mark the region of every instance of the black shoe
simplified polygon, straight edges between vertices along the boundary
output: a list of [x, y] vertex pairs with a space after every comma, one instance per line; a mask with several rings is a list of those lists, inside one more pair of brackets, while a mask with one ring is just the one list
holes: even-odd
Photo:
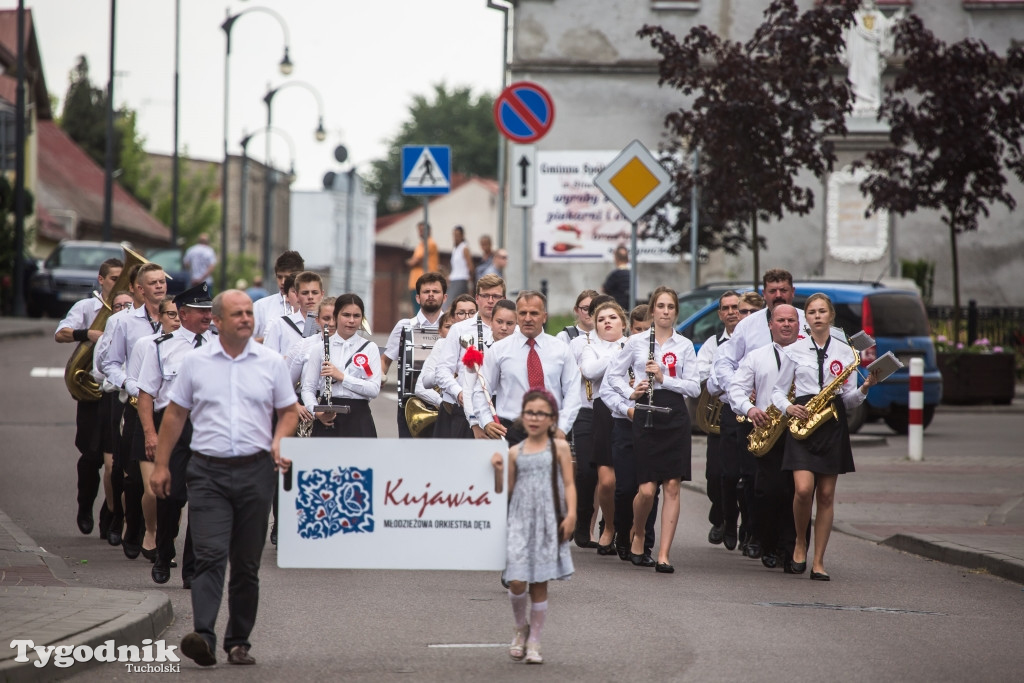
[[816, 581], [830, 581], [830, 577], [827, 573], [821, 572], [817, 572], [812, 570], [810, 573], [810, 579]]
[[771, 569], [777, 568], [777, 556], [773, 553], [769, 552], [762, 555], [761, 557], [761, 561], [764, 567]]
[[180, 644], [180, 649], [181, 653], [193, 660], [200, 666], [206, 667], [216, 665], [216, 658], [208, 643], [202, 636], [194, 632], [184, 636]]
[[143, 557], [153, 563], [157, 562], [157, 549], [154, 547], [153, 549], [149, 549], [141, 548], [140, 552]]
[[629, 561], [631, 556], [630, 550], [628, 546], [616, 546], [616, 551], [618, 555], [620, 560], [625, 561]]
[[752, 540], [747, 545], [744, 552], [745, 556], [752, 559], [759, 559], [762, 555], [762, 549], [760, 544], [757, 540]]
[[666, 563], [656, 563], [655, 568], [656, 573], [662, 573], [669, 574], [674, 573], [674, 568], [672, 564]]
[[112, 519], [107, 538], [108, 542], [111, 546], [117, 546], [122, 544], [123, 524], [123, 517], [115, 514]]
[[188, 590], [192, 589], [191, 588], [193, 576], [182, 576], [182, 585], [183, 589]]
[[791, 560], [792, 559], [787, 559], [784, 565], [784, 572], [791, 574], [803, 574], [807, 565], [806, 560], [798, 563]]
[[98, 528], [100, 538], [105, 540], [108, 539], [112, 520], [113, 518], [113, 513], [104, 503], [101, 507], [100, 511]]
[[723, 540], [724, 545], [727, 550], [732, 551], [736, 548], [738, 539], [737, 534], [735, 530], [725, 530]]
[[654, 567], [656, 563], [649, 553], [640, 555], [630, 553], [630, 559], [633, 565], [645, 567]]
[[724, 524], [719, 524], [717, 525], [713, 525], [708, 534], [708, 542], [712, 544], [722, 544], [725, 533], [725, 528]]
[[80, 507], [76, 519], [77, 525], [81, 533], [85, 535], [90, 535], [94, 527], [94, 522], [92, 510], [90, 509]]
[[603, 545], [597, 544], [597, 554], [603, 556], [610, 556], [616, 554], [616, 550], [613, 544]]
[[574, 533], [573, 539], [575, 544], [581, 548], [588, 549], [597, 548], [599, 544], [591, 540], [584, 534]]
[[126, 557], [133, 560], [137, 558], [142, 551], [142, 547], [141, 543], [142, 539], [142, 533], [136, 534], [136, 539], [131, 539], [126, 535], [122, 540], [122, 549]]
[[272, 524], [270, 535], [270, 542], [276, 546], [278, 542], [278, 537], [277, 526], [276, 522]]
[[151, 575], [154, 582], [158, 584], [164, 584], [168, 582], [170, 578], [170, 566], [161, 560], [154, 563], [151, 571]]

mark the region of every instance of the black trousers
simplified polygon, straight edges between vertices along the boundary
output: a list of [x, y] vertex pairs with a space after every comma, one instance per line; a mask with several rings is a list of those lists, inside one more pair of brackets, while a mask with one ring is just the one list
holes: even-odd
[[736, 530], [740, 513], [742, 513], [743, 526], [748, 533], [753, 530], [752, 514], [753, 510], [754, 480], [756, 472], [756, 459], [747, 448], [747, 438], [750, 428], [750, 422], [738, 423], [735, 414], [727, 404], [722, 407], [720, 423], [721, 427], [720, 446], [722, 468], [721, 485], [721, 497], [724, 523], [727, 531]]
[[[633, 525], [633, 502], [639, 487], [637, 467], [633, 452], [632, 424], [630, 420], [617, 418], [614, 422], [612, 435], [613, 447], [613, 462], [616, 478], [614, 501], [615, 507], [614, 520], [616, 536], [616, 547], [628, 547], [630, 543], [630, 531]], [[655, 540], [655, 525], [657, 514], [660, 487], [656, 487], [653, 505], [645, 526], [644, 554], [651, 554]]]
[[438, 417], [434, 427], [434, 438], [467, 439], [475, 438], [472, 430], [469, 425], [463, 408], [459, 405], [443, 402], [439, 410]]
[[398, 432], [398, 437], [402, 439], [413, 438], [408, 426], [405, 416], [404, 407], [402, 406], [398, 406], [397, 411], [397, 416], [396, 420]]
[[574, 446], [575, 460], [575, 471], [574, 475], [577, 493], [577, 503], [576, 510], [577, 520], [575, 532], [590, 541], [591, 523], [594, 513], [594, 496], [598, 481], [597, 470], [591, 463], [593, 448], [593, 409], [583, 408], [579, 412], [569, 436]]
[[101, 446], [103, 453], [112, 453], [112, 464], [111, 481], [113, 497], [114, 517], [113, 521], [115, 526], [122, 524], [124, 517], [124, 507], [122, 501], [124, 490], [124, 464], [121, 456], [120, 439], [120, 425], [124, 410], [124, 406], [119, 400], [116, 392], [104, 393], [102, 400], [106, 405], [101, 410], [102, 425]]
[[217, 639], [215, 625], [222, 598], [227, 565], [230, 560], [228, 620], [223, 646], [225, 652], [238, 645], [250, 646], [249, 637], [256, 620], [259, 598], [259, 569], [267, 532], [268, 518], [277, 478], [272, 457], [266, 452], [252, 463], [236, 464], [206, 461], [194, 453], [187, 466], [187, 482], [190, 511], [189, 515], [195, 554], [195, 573], [191, 584], [194, 630], [206, 639], [212, 650], [216, 650]]
[[[157, 515], [156, 546], [159, 561], [167, 562], [176, 557], [175, 542], [179, 532], [181, 513], [188, 501], [186, 480], [188, 463], [191, 458], [191, 448], [192, 426], [190, 420], [186, 419], [181, 435], [172, 450], [169, 465], [171, 477], [171, 490], [167, 498], [157, 498]], [[195, 561], [190, 530], [186, 525], [185, 543], [181, 568], [183, 577], [193, 576]], [[153, 416], [155, 429], [159, 430], [164, 411], [156, 411]]]
[[755, 535], [760, 541], [765, 552], [776, 551], [782, 557], [791, 557], [795, 541], [796, 533], [793, 511], [794, 484], [792, 471], [782, 471], [782, 462], [785, 449], [785, 438], [780, 438], [770, 452], [757, 459], [757, 471], [755, 477], [753, 503], [754, 509]]
[[79, 509], [91, 513], [101, 482], [103, 463], [103, 452], [101, 446], [100, 401], [78, 401], [76, 409], [76, 423], [77, 429], [75, 443], [80, 455], [77, 464], [77, 500]]
[[524, 428], [521, 423], [517, 423], [509, 419], [499, 417], [500, 423], [507, 429], [505, 439], [508, 443], [510, 447], [522, 442], [527, 436]]
[[722, 499], [722, 473], [721, 450], [721, 437], [716, 434], [707, 434], [707, 450], [705, 474], [706, 482], [706, 493], [711, 505], [709, 510], [708, 519], [711, 524], [716, 526], [725, 523]]
[[132, 458], [132, 444], [136, 430], [142, 430], [136, 409], [128, 403], [124, 404], [123, 425], [119, 442], [119, 451], [124, 473], [123, 483], [124, 491], [124, 516], [125, 520], [124, 543], [139, 544], [145, 531], [145, 522], [141, 502], [145, 489], [138, 460]]

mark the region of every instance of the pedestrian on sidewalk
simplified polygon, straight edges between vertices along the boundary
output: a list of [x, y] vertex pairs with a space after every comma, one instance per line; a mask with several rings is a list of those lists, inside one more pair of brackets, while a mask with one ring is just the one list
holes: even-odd
[[[203, 667], [216, 664], [216, 621], [222, 597], [226, 567], [230, 558], [229, 615], [223, 645], [229, 664], [254, 665], [249, 637], [255, 623], [259, 597], [259, 569], [278, 472], [286, 472], [292, 463], [280, 457], [280, 439], [294, 434], [297, 424], [296, 398], [284, 357], [253, 341], [253, 304], [246, 294], [238, 290], [228, 290], [214, 297], [211, 316], [219, 334], [216, 339], [185, 356], [178, 371], [159, 432], [152, 486], [159, 498], [167, 498], [172, 490], [169, 460], [187, 419], [191, 417], [193, 434], [186, 474], [196, 571], [191, 584], [194, 630], [181, 640], [181, 652]], [[235, 408], [237, 397], [245, 397], [246, 411]], [[276, 431], [271, 432], [272, 414], [277, 414]]]
[[[554, 396], [544, 389], [531, 389], [523, 396], [521, 420], [527, 435], [523, 441], [509, 449], [509, 499], [507, 549], [507, 564], [503, 576], [509, 587], [509, 595], [515, 621], [515, 634], [508, 653], [515, 660], [524, 660], [529, 664], [541, 664], [540, 641], [548, 609], [547, 592], [548, 580], [568, 580], [574, 571], [569, 543], [575, 528], [576, 493], [570, 449], [566, 440], [554, 438], [558, 422], [558, 406]], [[502, 465], [501, 455], [495, 454], [493, 464], [499, 469]], [[530, 610], [527, 618], [528, 601]]]

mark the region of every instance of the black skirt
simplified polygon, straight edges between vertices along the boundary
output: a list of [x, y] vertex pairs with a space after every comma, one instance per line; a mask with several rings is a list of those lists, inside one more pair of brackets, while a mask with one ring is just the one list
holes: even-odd
[[342, 437], [365, 438], [378, 438], [368, 401], [364, 399], [354, 399], [332, 398], [331, 405], [348, 406], [350, 410], [349, 414], [336, 413], [333, 427], [327, 427], [318, 420], [314, 420], [312, 437]]
[[[646, 427], [648, 417], [643, 410], [635, 409], [632, 427], [634, 442], [634, 454], [637, 464], [637, 482], [659, 482], [671, 479], [691, 480], [691, 424], [683, 395], [670, 390], [654, 390], [654, 405], [671, 408], [671, 413], [655, 412], [651, 414], [651, 427]], [[646, 403], [645, 399], [641, 398], [640, 402]]]
[[[808, 471], [820, 474], [842, 474], [855, 471], [845, 408], [841, 397], [834, 397], [832, 402], [836, 409], [838, 418], [825, 420], [808, 438], [801, 440], [795, 439], [791, 433], [787, 433], [782, 466], [782, 470], [797, 471]], [[804, 406], [813, 396], [807, 395], [796, 398], [794, 402]]]
[[573, 452], [577, 468], [590, 468], [594, 444], [593, 435], [593, 420], [594, 410], [584, 407], [579, 410], [570, 434]]
[[599, 398], [594, 401], [593, 415], [591, 467], [597, 468], [601, 466], [613, 467], [612, 448], [612, 432], [614, 424], [614, 419], [608, 407]]

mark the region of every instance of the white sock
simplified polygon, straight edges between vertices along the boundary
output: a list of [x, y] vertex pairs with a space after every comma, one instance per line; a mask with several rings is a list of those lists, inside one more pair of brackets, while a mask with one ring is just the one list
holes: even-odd
[[508, 594], [512, 606], [516, 627], [517, 629], [521, 629], [527, 625], [527, 613], [528, 594], [525, 590], [522, 594], [516, 595], [509, 589]]
[[530, 622], [530, 634], [527, 642], [539, 643], [542, 631], [546, 618], [548, 604], [547, 600], [540, 602], [534, 602], [531, 607]]

